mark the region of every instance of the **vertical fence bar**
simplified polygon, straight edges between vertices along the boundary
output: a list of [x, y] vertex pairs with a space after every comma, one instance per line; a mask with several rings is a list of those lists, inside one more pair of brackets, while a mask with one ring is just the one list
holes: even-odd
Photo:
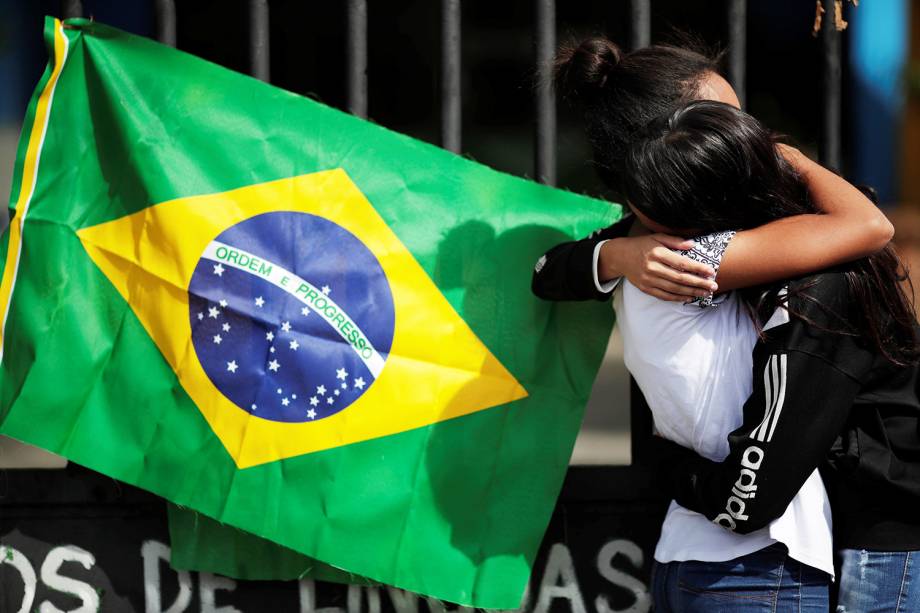
[[551, 80], [552, 76], [551, 72], [556, 43], [555, 0], [536, 0], [535, 48], [536, 70], [536, 122], [535, 177], [537, 181], [550, 185], [556, 185], [556, 153], [557, 133], [555, 96]]
[[355, 115], [361, 117], [367, 117], [368, 98], [367, 75], [367, 0], [348, 0], [347, 11], [347, 96], [348, 110]]
[[742, 107], [745, 107], [746, 85], [746, 44], [747, 22], [747, 0], [728, 0], [727, 14], [728, 26], [728, 79], [736, 92]]
[[[652, 435], [652, 427], [651, 414], [644, 397], [635, 380], [630, 375], [630, 422], [631, 464], [640, 465], [646, 462], [649, 451], [649, 442]], [[634, 50], [648, 46], [651, 42], [651, 13], [650, 0], [630, 0], [630, 26], [629, 35], [630, 49]]]
[[249, 38], [250, 74], [255, 77], [266, 82], [270, 81], [269, 7], [268, 0], [249, 0], [249, 19], [250, 23]]
[[62, 0], [61, 9], [62, 14], [65, 19], [70, 18], [83, 17], [83, 8], [81, 0]]
[[824, 2], [826, 10], [822, 20], [821, 31], [823, 62], [823, 91], [822, 95], [823, 121], [819, 153], [819, 157], [822, 164], [837, 171], [841, 171], [841, 103], [841, 49], [840, 34], [836, 29], [834, 14], [834, 2]]
[[176, 12], [174, 0], [156, 0], [155, 5], [157, 36], [158, 41], [169, 46], [176, 47]]
[[460, 153], [462, 132], [461, 115], [462, 102], [461, 93], [461, 0], [442, 0], [442, 66], [441, 97], [442, 101], [441, 116], [441, 143], [444, 148], [456, 153]]
[[631, 0], [630, 5], [630, 48], [633, 50], [648, 46], [651, 41], [651, 19], [650, 0]]

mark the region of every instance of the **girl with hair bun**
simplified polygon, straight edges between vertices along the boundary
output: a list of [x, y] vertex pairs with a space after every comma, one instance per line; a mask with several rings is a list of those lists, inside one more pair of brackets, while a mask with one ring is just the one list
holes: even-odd
[[[532, 284], [535, 295], [548, 300], [608, 300], [615, 294], [618, 323], [624, 342], [624, 359], [651, 408], [657, 433], [714, 463], [729, 458], [728, 435], [741, 426], [756, 381], [762, 399], [780, 397], [779, 381], [785, 362], [770, 363], [766, 377], [773, 395], [764, 395], [764, 367], [754, 375], [754, 352], [761, 329], [766, 333], [777, 321], [755, 325], [737, 289], [759, 286], [810, 273], [872, 254], [887, 246], [894, 230], [879, 209], [859, 190], [790, 147], [781, 150], [781, 160], [799, 180], [799, 190], [782, 196], [811, 203], [785, 216], [762, 216], [759, 223], [715, 228], [696, 219], [668, 225], [632, 206], [633, 215], [584, 239], [557, 245], [537, 261]], [[752, 529], [726, 530], [730, 523], [744, 523], [745, 510], [736, 503], [716, 520], [691, 508], [687, 499], [670, 503], [655, 552], [652, 587], [656, 611], [827, 611], [834, 568], [829, 499], [817, 469], [800, 478], [782, 507]], [[738, 109], [738, 97], [717, 71], [719, 61], [695, 50], [657, 44], [626, 54], [605, 38], [593, 38], [560, 51], [556, 65], [556, 83], [563, 96], [580, 106], [596, 169], [617, 200], [629, 202], [635, 187], [631, 154], [647, 137], [647, 128], [692, 100], [714, 100]], [[652, 194], [672, 195], [677, 188], [660, 180], [645, 184]], [[662, 146], [673, 153], [682, 145], [665, 140]], [[735, 190], [730, 198], [747, 199], [743, 190]], [[753, 467], [758, 459], [753, 451], [745, 460]]]
[[[609, 299], [613, 288], [610, 281], [624, 277], [641, 290], [661, 299], [680, 302], [707, 295], [718, 288], [725, 290], [747, 287], [803, 274], [868, 255], [884, 247], [893, 236], [893, 226], [868, 198], [832, 172], [812, 173], [808, 188], [820, 214], [802, 215], [737, 234], [726, 252], [717, 279], [712, 266], [677, 255], [673, 250], [688, 250], [692, 242], [665, 232], [654, 224], [646, 227], [652, 234], [627, 238], [631, 221], [598, 230], [585, 240], [566, 243], [547, 253], [547, 263], [535, 279], [534, 292], [547, 299]], [[719, 59], [696, 50], [667, 45], [652, 45], [626, 54], [605, 37], [595, 37], [560, 49], [555, 62], [555, 85], [563, 97], [581, 110], [596, 170], [615, 201], [623, 201], [624, 155], [636, 134], [655, 118], [669, 114], [678, 104], [697, 99], [710, 99], [741, 107], [733, 89], [719, 73]], [[803, 155], [795, 159], [813, 169]]]

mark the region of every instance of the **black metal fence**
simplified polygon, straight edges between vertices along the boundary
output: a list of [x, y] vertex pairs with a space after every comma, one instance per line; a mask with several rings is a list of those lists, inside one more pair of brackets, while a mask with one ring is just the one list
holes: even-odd
[[[556, 45], [556, 0], [534, 0], [534, 42], [537, 83], [535, 94], [536, 110], [534, 176], [543, 183], [555, 185], [557, 139], [555, 98], [548, 75]], [[447, 149], [459, 153], [462, 140], [461, 107], [461, 0], [441, 0], [441, 59], [442, 73], [441, 96], [441, 145]], [[838, 169], [841, 159], [841, 38], [829, 13], [822, 21], [823, 63], [823, 126], [820, 155], [823, 164]], [[362, 117], [367, 116], [368, 16], [368, 0], [347, 0], [347, 70], [348, 111]], [[728, 48], [727, 77], [745, 105], [747, 0], [723, 0]], [[248, 0], [250, 74], [269, 83], [270, 40], [269, 29], [270, 10], [268, 0]], [[635, 49], [651, 44], [651, 0], [630, 0], [629, 48]], [[158, 41], [176, 46], [176, 0], [152, 0], [155, 8]], [[83, 13], [81, 0], [62, 0], [63, 17], [80, 17]]]

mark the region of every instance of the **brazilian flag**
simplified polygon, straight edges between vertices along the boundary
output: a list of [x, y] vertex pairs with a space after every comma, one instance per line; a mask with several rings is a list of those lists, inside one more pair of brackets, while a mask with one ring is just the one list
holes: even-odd
[[[513, 608], [519, 604], [539, 542], [550, 516], [613, 319], [609, 306], [542, 304], [528, 291], [532, 265], [547, 247], [615, 220], [619, 207], [495, 172], [461, 157], [151, 41], [88, 20], [47, 20], [45, 35], [51, 59], [28, 109], [17, 157], [10, 207], [11, 222], [0, 242], [2, 345], [0, 356], [0, 432], [162, 496], [185, 509], [338, 569], [426, 595], [478, 607]], [[197, 564], [179, 520], [172, 531], [187, 565]], [[247, 574], [225, 563], [221, 573]]]

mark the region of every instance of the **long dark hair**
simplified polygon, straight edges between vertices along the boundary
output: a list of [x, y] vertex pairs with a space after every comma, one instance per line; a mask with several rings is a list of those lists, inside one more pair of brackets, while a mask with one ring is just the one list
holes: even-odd
[[617, 198], [621, 197], [624, 154], [633, 137], [653, 119], [669, 112], [680, 102], [698, 98], [699, 86], [708, 73], [718, 72], [720, 58], [686, 35], [681, 47], [662, 44], [651, 45], [626, 54], [614, 43], [603, 37], [588, 38], [579, 43], [562, 46], [556, 55], [554, 77], [555, 87], [563, 97], [582, 109], [586, 134], [593, 151], [594, 163], [601, 178]]
[[[629, 203], [658, 224], [701, 234], [724, 230], [746, 230], [784, 217], [817, 212], [804, 182], [780, 151], [779, 136], [765, 128], [755, 118], [732, 106], [715, 101], [694, 101], [681, 106], [669, 115], [651, 122], [640, 137], [635, 138], [625, 155], [624, 192]], [[821, 305], [833, 318], [836, 332], [857, 335], [874, 345], [878, 352], [897, 366], [917, 362], [919, 354], [913, 306], [901, 285], [907, 276], [891, 246], [844, 267], [851, 306], [850, 313], [835, 313]], [[808, 319], [789, 305], [789, 296], [798, 295], [811, 301], [807, 283], [797, 284], [797, 290], [782, 296], [777, 287], [746, 290], [742, 294], [754, 314], [763, 314], [782, 304], [795, 316]]]

